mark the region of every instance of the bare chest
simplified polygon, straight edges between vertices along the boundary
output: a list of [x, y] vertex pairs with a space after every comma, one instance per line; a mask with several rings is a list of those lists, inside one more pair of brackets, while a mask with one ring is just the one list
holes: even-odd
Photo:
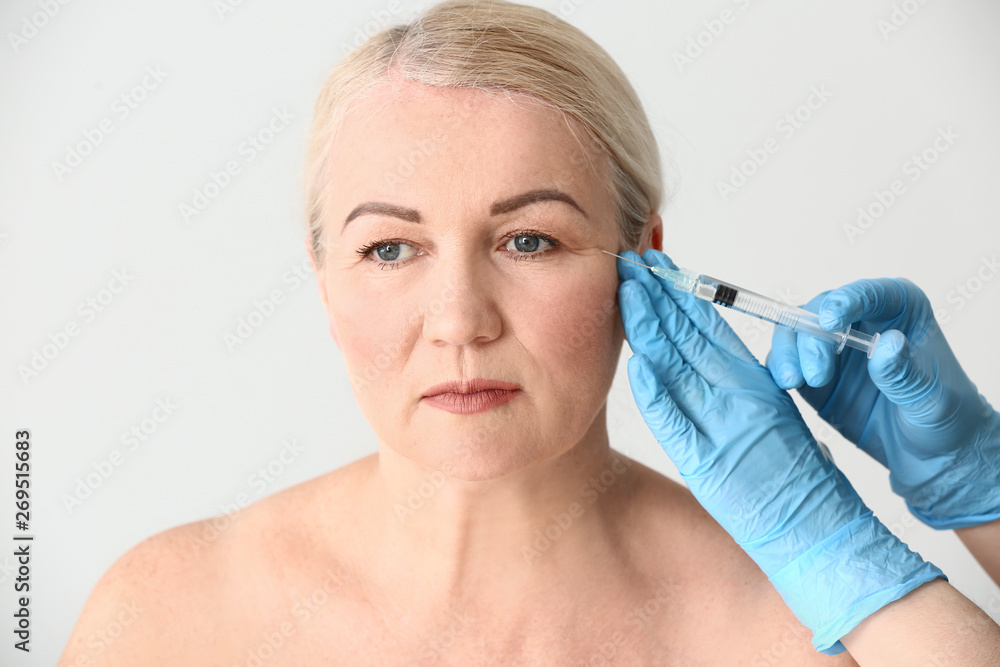
[[[635, 595], [594, 596], [583, 603], [577, 598], [530, 600], [516, 614], [477, 605], [448, 609], [412, 609], [372, 603], [353, 596], [323, 594], [320, 587], [294, 601], [278, 614], [269, 614], [266, 623], [255, 622], [249, 617], [232, 627], [219, 656], [219, 664], [250, 665], [443, 665], [672, 665], [733, 664], [739, 649], [725, 641], [723, 629], [711, 621], [697, 620], [705, 611], [703, 602], [687, 601], [666, 583], [659, 588]], [[525, 616], [524, 607], [533, 611]]]

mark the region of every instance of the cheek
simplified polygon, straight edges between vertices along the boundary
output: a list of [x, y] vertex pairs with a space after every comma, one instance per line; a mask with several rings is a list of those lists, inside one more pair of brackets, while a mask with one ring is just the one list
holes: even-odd
[[[514, 346], [523, 348], [543, 376], [543, 382], [561, 386], [559, 396], [570, 390], [577, 395], [605, 391], [613, 378], [624, 337], [617, 304], [618, 279], [614, 264], [602, 262], [595, 265], [588, 264], [564, 269], [549, 279], [511, 282], [493, 294], [507, 294], [498, 305], [509, 328], [503, 340], [493, 343], [505, 352], [514, 352]], [[382, 397], [393, 389], [393, 380], [406, 366], [409, 354], [420, 335], [420, 315], [412, 299], [405, 296], [402, 290], [389, 292], [346, 282], [329, 286], [331, 326], [335, 328], [351, 381], [356, 389]], [[580, 383], [581, 374], [588, 379], [586, 383]]]
[[576, 384], [584, 370], [591, 376], [606, 374], [608, 378], [613, 377], [624, 336], [617, 305], [618, 278], [613, 263], [608, 269], [602, 261], [601, 266], [559, 274], [558, 279], [538, 288], [538, 298], [523, 300], [517, 315], [518, 327], [525, 339], [532, 341], [530, 352], [536, 357], [552, 378], [559, 377]]
[[331, 285], [330, 311], [331, 329], [335, 330], [351, 382], [356, 389], [369, 391], [390, 384], [391, 377], [404, 363], [404, 348], [408, 339], [407, 330], [408, 315], [384, 293], [374, 294], [362, 285]]

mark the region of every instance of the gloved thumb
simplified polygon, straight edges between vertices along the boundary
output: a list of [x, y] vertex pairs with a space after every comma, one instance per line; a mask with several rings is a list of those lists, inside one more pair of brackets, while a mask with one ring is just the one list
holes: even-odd
[[915, 416], [927, 410], [926, 402], [934, 400], [935, 396], [931, 389], [936, 381], [933, 373], [928, 372], [922, 363], [912, 353], [907, 338], [899, 330], [888, 330], [882, 333], [877, 347], [868, 363], [868, 371], [873, 382], [888, 399], [900, 407], [901, 411]]

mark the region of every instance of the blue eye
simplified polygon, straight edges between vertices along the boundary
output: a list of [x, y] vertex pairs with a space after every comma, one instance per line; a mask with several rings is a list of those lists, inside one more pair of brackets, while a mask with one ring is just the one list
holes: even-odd
[[[404, 260], [411, 258], [417, 254], [416, 250], [412, 245], [399, 241], [380, 241], [371, 243], [356, 252], [363, 257], [369, 257], [378, 264], [382, 265], [397, 264], [402, 264]], [[374, 257], [370, 256], [374, 253]]]
[[405, 244], [395, 243], [391, 243], [380, 246], [376, 249], [376, 253], [380, 260], [387, 261], [393, 261], [399, 258], [401, 253], [401, 246]]
[[508, 250], [515, 251], [519, 253], [536, 253], [539, 249], [544, 250], [554, 245], [550, 239], [536, 235], [519, 235], [512, 238], [505, 246]]
[[[379, 240], [370, 242], [356, 251], [361, 258], [371, 260], [379, 269], [395, 269], [407, 264], [409, 259], [420, 254], [417, 248], [400, 240]], [[560, 245], [555, 239], [543, 233], [530, 231], [522, 231], [508, 236], [504, 248], [508, 253], [507, 257], [513, 260], [534, 259], [546, 256]]]

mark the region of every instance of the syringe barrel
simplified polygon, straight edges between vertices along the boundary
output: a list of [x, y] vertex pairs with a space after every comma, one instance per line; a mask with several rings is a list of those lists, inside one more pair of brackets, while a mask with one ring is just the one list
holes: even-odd
[[700, 275], [692, 293], [700, 298], [712, 301], [717, 304], [752, 315], [760, 319], [830, 342], [835, 345], [838, 353], [849, 343], [854, 347], [870, 352], [874, 345], [869, 346], [862, 338], [856, 338], [862, 332], [852, 332], [850, 327], [840, 331], [827, 331], [821, 327], [816, 314], [801, 308], [787, 304], [708, 276]]

